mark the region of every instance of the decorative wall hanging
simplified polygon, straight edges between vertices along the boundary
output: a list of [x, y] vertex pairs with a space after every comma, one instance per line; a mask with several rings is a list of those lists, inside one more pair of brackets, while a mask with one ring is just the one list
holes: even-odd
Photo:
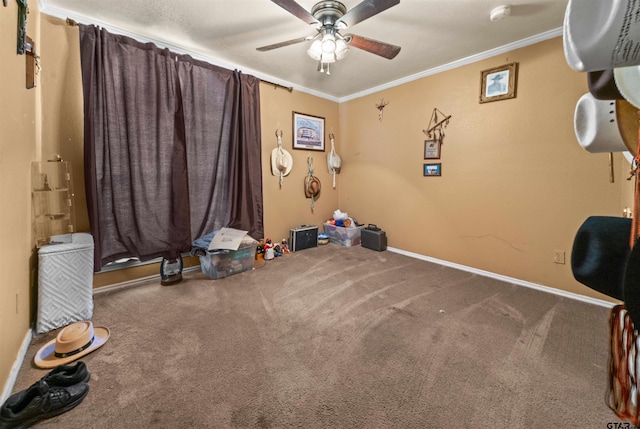
[[283, 133], [282, 130], [276, 130], [275, 134], [277, 138], [277, 147], [271, 151], [271, 167], [272, 175], [279, 176], [279, 186], [282, 187], [283, 182], [283, 178], [291, 172], [293, 161], [291, 154], [286, 150], [282, 148], [282, 137]]
[[426, 176], [441, 176], [441, 163], [435, 163], [433, 164], [424, 164], [423, 167], [423, 175]]
[[311, 210], [313, 214], [315, 202], [319, 197], [321, 188], [321, 184], [319, 179], [313, 175], [313, 159], [310, 154], [307, 158], [308, 168], [308, 172], [305, 177], [304, 184], [304, 192], [306, 198], [311, 198]]
[[518, 63], [515, 62], [498, 67], [482, 71], [481, 74], [480, 103], [484, 103], [512, 98], [516, 98], [517, 81]]
[[[443, 129], [447, 127], [452, 116], [450, 115], [446, 115], [434, 107], [430, 120], [428, 128], [422, 132], [430, 139], [438, 143], [437, 154], [439, 159], [440, 155], [440, 145], [442, 145], [445, 134]], [[425, 143], [425, 159], [428, 159], [427, 154], [427, 140]], [[428, 157], [433, 159], [433, 156]]]
[[329, 173], [333, 175], [333, 188], [336, 189], [336, 174], [340, 172], [341, 166], [341, 159], [335, 150], [335, 137], [333, 133], [330, 134], [331, 150], [327, 154], [327, 165]]
[[382, 121], [383, 117], [383, 111], [385, 107], [389, 104], [389, 101], [385, 102], [383, 98], [379, 104], [376, 104], [376, 108], [378, 109], [378, 117], [379, 121]]
[[324, 136], [325, 118], [294, 112], [293, 113], [293, 149], [298, 149], [324, 151], [325, 149]]

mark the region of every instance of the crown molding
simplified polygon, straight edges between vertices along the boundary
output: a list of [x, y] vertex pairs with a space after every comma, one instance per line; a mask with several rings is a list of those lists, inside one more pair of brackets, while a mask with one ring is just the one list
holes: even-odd
[[546, 32], [486, 51], [440, 66], [430, 69], [368, 89], [339, 99], [340, 103], [352, 100], [382, 91], [397, 86], [401, 85], [429, 76], [481, 61], [492, 57], [498, 55], [554, 38], [562, 35], [563, 29], [557, 28]]

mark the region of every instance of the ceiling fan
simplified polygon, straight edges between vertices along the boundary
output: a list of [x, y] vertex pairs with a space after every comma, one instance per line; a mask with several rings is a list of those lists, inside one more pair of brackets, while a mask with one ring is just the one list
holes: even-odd
[[343, 58], [348, 54], [350, 46], [375, 54], [388, 59], [393, 59], [400, 51], [401, 47], [354, 34], [340, 34], [340, 30], [348, 28], [400, 3], [400, 0], [365, 0], [348, 11], [342, 2], [334, 0], [328, 0], [317, 2], [309, 12], [301, 6], [294, 0], [271, 0], [276, 4], [303, 21], [315, 27], [318, 32], [314, 35], [290, 40], [257, 48], [258, 51], [267, 51], [307, 41], [314, 41], [306, 53], [312, 58], [318, 61], [318, 71], [330, 74], [329, 65]]

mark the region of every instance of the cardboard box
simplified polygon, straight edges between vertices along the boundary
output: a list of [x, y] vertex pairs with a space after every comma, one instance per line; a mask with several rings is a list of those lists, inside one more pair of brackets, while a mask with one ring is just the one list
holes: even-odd
[[336, 244], [347, 247], [356, 246], [361, 244], [361, 232], [364, 226], [351, 227], [345, 228], [326, 223], [323, 224], [325, 233], [329, 234], [329, 241]]

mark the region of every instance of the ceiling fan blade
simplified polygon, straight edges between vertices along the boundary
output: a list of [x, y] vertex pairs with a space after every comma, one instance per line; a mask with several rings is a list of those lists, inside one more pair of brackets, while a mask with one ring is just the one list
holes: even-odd
[[293, 0], [271, 0], [273, 2], [289, 12], [290, 13], [308, 24], [313, 25], [318, 25], [319, 23], [317, 19], [295, 1]]
[[344, 37], [349, 45], [389, 59], [395, 58], [400, 51], [401, 47], [372, 39], [352, 34], [346, 34]]
[[309, 38], [311, 37], [303, 37], [299, 38], [293, 39], [286, 41], [281, 42], [274, 44], [268, 45], [256, 48], [256, 50], [264, 52], [265, 51], [267, 51], [299, 43], [304, 42], [311, 39]]
[[351, 9], [343, 16], [336, 21], [336, 25], [346, 24], [347, 27], [352, 26], [373, 16], [387, 9], [400, 3], [400, 0], [364, 0], [353, 8]]

